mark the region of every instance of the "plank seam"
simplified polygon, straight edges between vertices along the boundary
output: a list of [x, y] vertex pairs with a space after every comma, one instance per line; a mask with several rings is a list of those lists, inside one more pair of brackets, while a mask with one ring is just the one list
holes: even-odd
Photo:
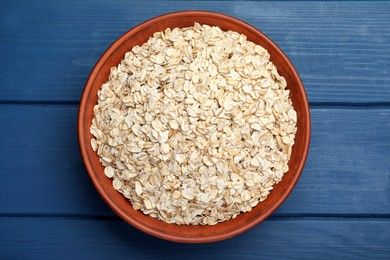
[[[304, 214], [297, 213], [299, 214], [277, 214], [270, 216], [267, 220], [326, 220], [340, 220], [347, 219], [362, 220], [377, 219], [390, 220], [390, 214], [333, 214], [323, 213], [318, 214], [310, 213]], [[1, 213], [0, 218], [49, 218], [68, 219], [91, 220], [95, 220], [116, 221], [121, 220], [119, 216], [109, 214], [105, 215], [77, 214], [59, 214], [51, 213], [43, 214], [35, 213], [37, 214], [25, 213], [16, 214], [6, 213]]]
[[[390, 102], [366, 102], [362, 103], [342, 102], [309, 102], [310, 108], [316, 109], [317, 108], [346, 108], [350, 107], [361, 108], [384, 108], [382, 109], [390, 108]], [[44, 106], [68, 106], [79, 105], [79, 101], [45, 101], [41, 100], [33, 101], [29, 101], [7, 100], [0, 100], [0, 105], [21, 105]]]

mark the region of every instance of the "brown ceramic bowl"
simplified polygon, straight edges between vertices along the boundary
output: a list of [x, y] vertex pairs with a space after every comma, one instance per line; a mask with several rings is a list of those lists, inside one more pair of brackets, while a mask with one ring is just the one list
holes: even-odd
[[[308, 102], [303, 85], [295, 69], [289, 60], [279, 47], [260, 31], [244, 22], [228, 16], [217, 13], [201, 11], [183, 11], [160, 16], [147, 21], [128, 31], [112, 44], [98, 61], [88, 79], [80, 102], [78, 121], [78, 136], [83, 160], [90, 177], [97, 190], [114, 212], [131, 225], [153, 236], [172, 241], [186, 243], [202, 243], [218, 241], [233, 237], [253, 227], [271, 215], [283, 202], [291, 192], [298, 180], [303, 169], [308, 152], [310, 137], [310, 118]], [[251, 212], [242, 214], [234, 219], [211, 226], [195, 226], [168, 224], [133, 209], [132, 204], [112, 187], [112, 180], [107, 178], [103, 172], [103, 168], [96, 153], [91, 149], [90, 142], [92, 136], [89, 131], [93, 114], [93, 108], [97, 101], [97, 92], [103, 83], [107, 81], [111, 67], [118, 65], [126, 52], [130, 51], [133, 46], [143, 44], [154, 33], [169, 28], [193, 26], [194, 22], [216, 26], [224, 30], [233, 30], [246, 35], [248, 39], [262, 46], [268, 50], [271, 56], [271, 60], [276, 66], [280, 74], [285, 77], [291, 93], [291, 98], [297, 114], [297, 132], [288, 171], [284, 176], [281, 182], [276, 185], [266, 200], [255, 207]]]

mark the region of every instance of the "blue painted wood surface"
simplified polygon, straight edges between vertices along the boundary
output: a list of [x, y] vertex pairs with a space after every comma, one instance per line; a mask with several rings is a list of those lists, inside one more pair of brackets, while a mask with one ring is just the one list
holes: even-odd
[[0, 233], [8, 234], [7, 238], [1, 237], [2, 253], [11, 258], [19, 258], [28, 259], [34, 256], [44, 259], [109, 259], [255, 259], [360, 259], [383, 259], [390, 254], [390, 250], [388, 242], [390, 238], [390, 221], [359, 219], [354, 220], [336, 219], [313, 219], [309, 218], [289, 219], [270, 219], [241, 235], [231, 239], [211, 244], [191, 245], [173, 243], [149, 236], [137, 230], [120, 220], [106, 219], [88, 219], [54, 218], [37, 217], [31, 219], [21, 218], [0, 218]]
[[[390, 259], [390, 2], [288, 2], [234, 1], [114, 1], [43, 1], [35, 2], [16, 0], [0, 2], [0, 250], [0, 259], [99, 258], [167, 259], [232, 258], [254, 259], [265, 258], [320, 259]], [[80, 157], [76, 135], [77, 104], [86, 80], [94, 64], [107, 47], [124, 32], [141, 22], [160, 14], [186, 9], [206, 9], [232, 15], [253, 25], [267, 34], [286, 52], [298, 70], [306, 87], [311, 105], [312, 123], [312, 141], [307, 163], [301, 178], [291, 196], [268, 220], [242, 235], [226, 241], [204, 245], [182, 245], [159, 240], [136, 230], [119, 219], [102, 201], [90, 182]]]
[[[33, 4], [28, 1], [17, 1], [0, 2], [1, 28], [0, 32], [2, 60], [0, 58], [0, 79], [2, 84], [0, 100], [78, 101], [87, 77], [98, 58], [110, 44], [126, 31], [145, 20], [164, 13], [187, 9], [202, 9], [216, 11], [234, 16], [251, 24], [264, 32], [284, 50], [297, 68], [306, 87], [310, 102], [344, 102], [355, 103], [390, 102], [390, 54], [390, 2], [378, 2], [374, 4], [370, 2], [330, 2], [326, 3], [306, 2], [245, 2], [237, 1], [225, 2], [203, 1], [169, 1], [153, 2], [146, 4], [142, 1], [38, 1]], [[18, 77], [16, 71], [29, 72], [26, 77]], [[26, 86], [26, 78], [30, 82]]]
[[[0, 161], [7, 162], [3, 167], [4, 175], [0, 184], [0, 214], [12, 213], [17, 214], [113, 215], [112, 211], [101, 202], [84, 169], [79, 152], [76, 129], [77, 105], [1, 105], [0, 110], [0, 122], [8, 122], [0, 128], [0, 136], [9, 136], [0, 140]], [[292, 194], [275, 215], [318, 214], [390, 214], [390, 188], [389, 184], [390, 162], [389, 158], [390, 144], [390, 108], [331, 108], [313, 107], [311, 111], [313, 128], [309, 156], [302, 176]], [[28, 127], [22, 127], [27, 117], [36, 121], [29, 121]]]

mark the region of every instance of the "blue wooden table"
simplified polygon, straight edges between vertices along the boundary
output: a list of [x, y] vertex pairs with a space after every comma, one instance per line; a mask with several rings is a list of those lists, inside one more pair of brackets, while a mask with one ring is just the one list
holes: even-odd
[[[328, 259], [390, 259], [390, 2], [268, 2], [246, 1], [172, 1], [160, 2], [99, 0], [95, 1], [33, 1], [12, 0], [0, 1], [0, 259], [53, 259], [57, 258], [106, 259], [122, 258], [145, 259], [255, 258]], [[111, 43], [127, 30], [145, 20], [161, 14], [184, 9], [206, 9], [232, 15], [253, 25], [268, 35], [285, 51], [295, 65], [305, 85], [311, 106], [312, 122], [312, 140], [308, 160], [301, 178], [291, 196], [271, 217], [251, 230], [235, 238], [217, 243], [198, 245], [187, 245], [168, 242], [147, 235], [133, 228], [117, 217], [104, 203], [90, 182], [80, 156], [76, 135], [78, 102], [88, 76], [98, 58]]]

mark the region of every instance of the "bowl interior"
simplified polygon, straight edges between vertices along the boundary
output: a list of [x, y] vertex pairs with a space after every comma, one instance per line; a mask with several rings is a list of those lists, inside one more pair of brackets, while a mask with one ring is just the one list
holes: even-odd
[[[310, 135], [310, 115], [305, 91], [297, 73], [288, 59], [278, 47], [262, 33], [245, 23], [228, 16], [214, 13], [199, 11], [187, 11], [160, 16], [137, 26], [118, 39], [104, 54], [95, 66], [86, 84], [80, 105], [79, 116], [79, 139], [82, 156], [88, 172], [95, 186], [105, 201], [119, 216], [132, 225], [141, 230], [152, 235], [165, 239], [178, 242], [196, 243], [217, 241], [234, 236], [252, 227], [266, 218], [285, 200], [297, 182], [305, 162], [308, 150]], [[266, 200], [258, 205], [249, 213], [241, 214], [234, 219], [212, 226], [181, 226], [162, 222], [133, 209], [130, 202], [113, 188], [111, 179], [106, 178], [103, 172], [103, 168], [96, 153], [91, 149], [90, 142], [92, 136], [89, 130], [93, 116], [93, 108], [97, 101], [97, 92], [103, 83], [107, 81], [111, 67], [118, 65], [126, 52], [130, 51], [133, 46], [143, 44], [156, 32], [169, 28], [193, 26], [194, 22], [211, 25], [218, 26], [223, 30], [233, 30], [246, 35], [248, 39], [262, 46], [268, 50], [271, 56], [271, 60], [276, 66], [280, 74], [285, 77], [291, 93], [291, 98], [298, 117], [296, 137], [289, 166], [290, 170], [285, 174], [281, 182], [276, 185]]]

